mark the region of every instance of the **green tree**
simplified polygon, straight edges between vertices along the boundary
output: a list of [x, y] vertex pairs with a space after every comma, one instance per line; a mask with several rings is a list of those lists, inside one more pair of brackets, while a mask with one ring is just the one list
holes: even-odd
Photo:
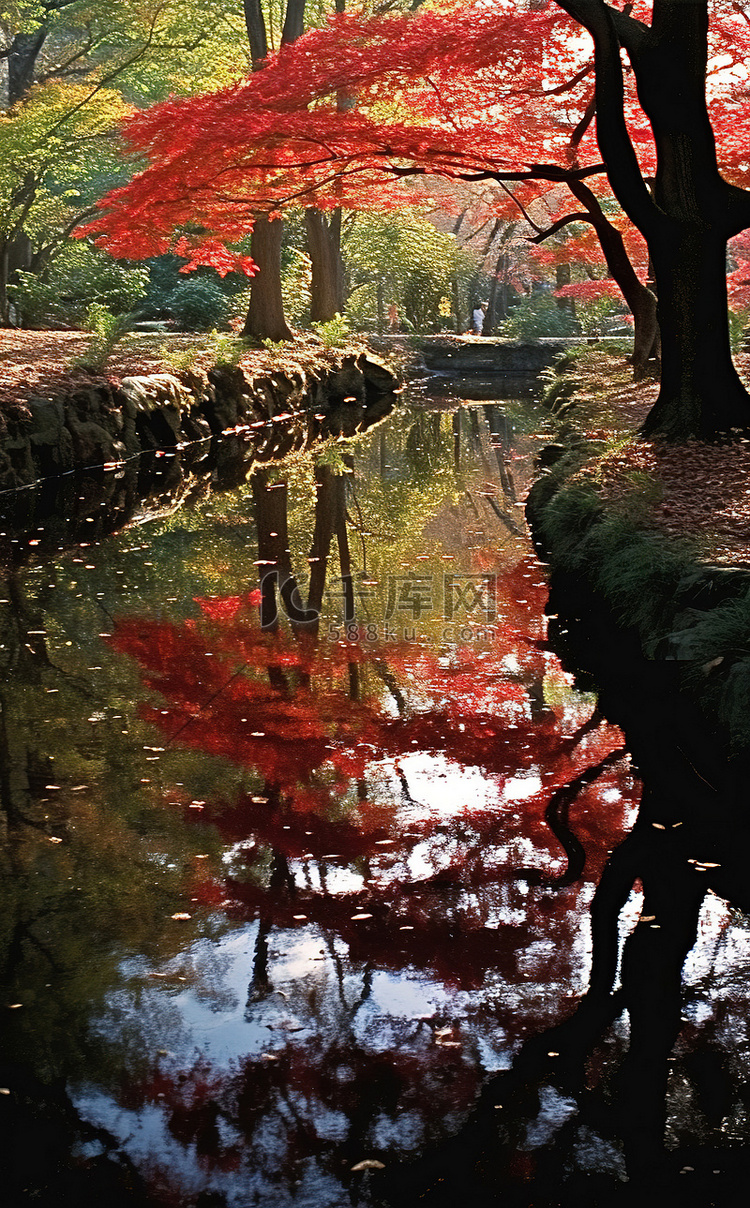
[[455, 280], [459, 281], [464, 305], [466, 300], [466, 286], [476, 265], [476, 258], [459, 246], [453, 236], [440, 231], [425, 217], [418, 214], [394, 212], [386, 215], [356, 214], [346, 232], [344, 247], [345, 261], [350, 284], [349, 314], [355, 319], [369, 319], [376, 316], [380, 328], [386, 326], [388, 306], [396, 305], [401, 319], [416, 331], [438, 326], [448, 318]]
[[248, 60], [235, 50], [240, 15], [233, 0], [209, 0], [204, 4], [127, 0], [114, 6], [100, 0], [24, 0], [0, 7], [0, 62], [6, 62], [6, 108], [0, 120], [0, 324], [7, 324], [10, 316], [8, 286], [20, 269], [44, 277], [76, 225], [92, 214], [95, 200], [125, 177], [117, 152], [117, 124], [131, 105], [154, 102], [171, 92], [185, 95], [206, 87], [206, 81], [224, 85], [244, 72]]

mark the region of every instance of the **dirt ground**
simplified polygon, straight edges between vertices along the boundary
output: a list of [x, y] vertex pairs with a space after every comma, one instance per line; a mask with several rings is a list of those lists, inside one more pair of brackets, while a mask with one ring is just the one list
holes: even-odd
[[[190, 359], [192, 369], [208, 369], [215, 361], [209, 337], [200, 334], [130, 333], [115, 349], [101, 374], [95, 374], [76, 366], [75, 362], [85, 354], [91, 343], [92, 335], [84, 331], [20, 330], [0, 329], [0, 412], [25, 403], [32, 397], [50, 397], [96, 381], [165, 372], [174, 373]], [[326, 353], [321, 341], [312, 335], [276, 351], [263, 348], [246, 350], [241, 359], [242, 368], [257, 374], [268, 369], [294, 371], [314, 360], [325, 361]]]
[[[647, 525], [667, 535], [696, 543], [699, 560], [718, 565], [750, 567], [750, 440], [742, 439], [732, 443], [711, 445], [696, 440], [678, 445], [632, 438], [655, 400], [659, 387], [652, 381], [633, 384], [630, 367], [622, 360], [596, 353], [579, 360], [570, 371], [577, 381], [576, 399], [581, 400], [571, 417], [593, 439], [611, 440], [612, 449], [599, 463], [585, 471], [598, 482], [603, 498], [626, 506], [638, 523]], [[744, 353], [736, 361], [744, 380], [750, 383], [750, 356]]]
[[[33, 395], [45, 397], [73, 389], [82, 382], [92, 380], [91, 374], [71, 366], [74, 359], [84, 354], [91, 341], [90, 333], [75, 331], [25, 331], [2, 329], [0, 333], [0, 409], [23, 404]], [[164, 371], [164, 359], [158, 348], [165, 338], [148, 336], [116, 353], [107, 367], [106, 376], [120, 377], [134, 374]]]

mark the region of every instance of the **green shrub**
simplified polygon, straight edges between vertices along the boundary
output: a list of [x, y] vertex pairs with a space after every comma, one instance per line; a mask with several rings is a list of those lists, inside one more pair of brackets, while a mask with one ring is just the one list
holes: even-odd
[[217, 282], [201, 278], [195, 278], [185, 281], [172, 291], [165, 299], [165, 305], [183, 329], [197, 331], [208, 331], [226, 322], [229, 314], [229, 301]]
[[192, 342], [188, 345], [182, 347], [171, 344], [161, 344], [159, 351], [165, 365], [177, 373], [187, 373], [195, 370], [202, 350], [198, 343]]
[[[359, 214], [345, 226], [343, 247], [348, 286], [347, 315], [360, 331], [374, 326], [387, 327], [389, 306], [397, 307], [398, 330], [408, 332], [438, 330], [451, 324], [450, 301], [457, 289], [462, 315], [466, 315], [469, 284], [476, 269], [476, 256], [459, 247], [454, 236], [437, 230], [426, 216], [411, 211], [385, 214]], [[482, 285], [480, 296], [486, 296], [487, 285]]]
[[38, 326], [50, 321], [76, 325], [82, 324], [91, 305], [101, 305], [116, 314], [131, 313], [144, 297], [148, 279], [148, 269], [124, 266], [86, 243], [70, 242], [42, 274], [20, 271], [15, 274], [17, 280], [10, 285], [8, 291], [24, 326]]
[[750, 310], [746, 308], [741, 308], [735, 311], [731, 309], [728, 312], [731, 348], [733, 353], [737, 353], [743, 350], [745, 342], [748, 326], [750, 323]]
[[[595, 337], [604, 334], [608, 324], [622, 316], [622, 303], [614, 298], [605, 296], [576, 302], [575, 312], [582, 335]], [[626, 323], [624, 317], [621, 322]]]
[[229, 334], [221, 334], [214, 329], [211, 333], [206, 345], [206, 350], [214, 366], [238, 366], [243, 354], [247, 349], [247, 345], [242, 338]]
[[326, 349], [344, 346], [348, 341], [351, 329], [349, 323], [345, 316], [338, 313], [330, 321], [323, 323], [313, 323], [312, 328], [322, 341]]
[[552, 297], [546, 293], [534, 293], [525, 298], [514, 307], [510, 316], [498, 326], [499, 334], [508, 338], [532, 340], [548, 337], [561, 337], [575, 335], [579, 332], [578, 324], [568, 310], [560, 308]]
[[102, 372], [116, 346], [133, 327], [133, 315], [116, 315], [102, 304], [94, 303], [88, 309], [85, 327], [91, 332], [93, 337], [86, 352], [73, 360], [72, 364], [96, 373]]

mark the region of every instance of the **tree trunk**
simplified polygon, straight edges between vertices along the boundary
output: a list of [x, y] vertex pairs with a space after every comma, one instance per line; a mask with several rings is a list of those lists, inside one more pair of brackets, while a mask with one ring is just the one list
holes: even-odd
[[8, 106], [10, 107], [23, 98], [30, 89], [33, 82], [37, 59], [48, 33], [46, 26], [42, 25], [35, 33], [17, 33], [13, 39], [8, 50]]
[[686, 224], [675, 225], [672, 236], [653, 245], [652, 251], [657, 288], [659, 325], [662, 335], [661, 359], [662, 369], [660, 394], [643, 427], [644, 434], [676, 439], [694, 436], [705, 438], [737, 428], [750, 428], [750, 400], [732, 361], [729, 332], [726, 277], [726, 240], [723, 235], [699, 225], [692, 229]]
[[633, 315], [634, 321], [634, 345], [632, 361], [636, 381], [659, 372], [660, 340], [656, 295], [638, 277], [631, 263], [620, 231], [609, 221], [592, 191], [581, 181], [569, 182], [569, 187], [577, 199], [584, 205], [599, 240], [609, 272], [619, 287]]
[[743, 225], [750, 223], [750, 196], [728, 186], [718, 171], [715, 142], [708, 115], [705, 96], [708, 27], [707, 0], [658, 0], [654, 7], [653, 40], [635, 64], [640, 100], [654, 131], [657, 154], [654, 200], [664, 218], [646, 235], [654, 267], [661, 338], [662, 371], [660, 395], [644, 426], [644, 432], [679, 439], [693, 436], [707, 438], [736, 429], [750, 430], [750, 398], [732, 362], [729, 332], [726, 275], [726, 244], [732, 232], [733, 209], [744, 208]]
[[279, 627], [279, 600], [290, 621], [296, 620], [303, 610], [300, 602], [297, 581], [292, 568], [289, 548], [287, 483], [269, 483], [269, 470], [260, 467], [250, 476], [258, 538], [258, 552], [262, 595], [260, 617], [262, 629], [274, 631]]
[[337, 209], [329, 217], [318, 209], [309, 208], [304, 211], [308, 247], [312, 268], [311, 295], [311, 321], [316, 322], [327, 322], [344, 311], [344, 275], [341, 254], [341, 210]]
[[328, 569], [328, 562], [331, 541], [336, 524], [336, 509], [333, 472], [330, 466], [318, 464], [315, 468], [316, 496], [314, 529], [309, 559], [310, 565], [310, 579], [307, 605], [308, 611], [315, 613], [315, 619], [308, 627], [311, 632], [318, 633]]
[[286, 13], [282, 33], [282, 45], [290, 44], [304, 33], [304, 22], [305, 0], [287, 0]]
[[[591, 0], [556, 0], [560, 5], [591, 32], [595, 46], [597, 140], [613, 191], [624, 211], [645, 237], [654, 266], [661, 337], [662, 371], [660, 395], [644, 426], [644, 433], [673, 439], [708, 438], [737, 430], [750, 431], [750, 398], [732, 364], [728, 325], [725, 250], [729, 237], [750, 226], [750, 193], [727, 184], [718, 171], [715, 142], [706, 104], [705, 83], [708, 48], [708, 0], [654, 0], [651, 28], [632, 18], [627, 10], [615, 10]], [[658, 157], [653, 195], [641, 173], [625, 119], [621, 47], [626, 50], [636, 79], [639, 101], [652, 127]]]
[[265, 20], [261, 6], [260, 0], [243, 0], [244, 12], [253, 71], [261, 69], [268, 54], [268, 44]]
[[[571, 267], [569, 263], [561, 263], [556, 265], [555, 276], [555, 281], [556, 289], [560, 290], [571, 283]], [[575, 306], [572, 298], [564, 296], [560, 298], [555, 298], [558, 308], [575, 316]]]
[[285, 319], [281, 288], [281, 247], [283, 228], [282, 220], [270, 220], [264, 215], [258, 215], [252, 234], [251, 255], [258, 268], [257, 276], [253, 280], [250, 303], [242, 335], [275, 341], [290, 340], [294, 337]]
[[[293, 335], [285, 319], [281, 287], [281, 246], [284, 226], [280, 219], [269, 220], [266, 215], [257, 215], [251, 241], [251, 256], [258, 270], [252, 282], [250, 303], [242, 335], [276, 341], [291, 340]], [[260, 0], [243, 0], [244, 11], [253, 71], [261, 70], [268, 54], [268, 42], [265, 18]], [[282, 44], [288, 44], [303, 33], [305, 0], [288, 0], [282, 35]]]
[[8, 249], [6, 241], [0, 241], [0, 327], [7, 327], [11, 325], [10, 320], [10, 302], [7, 291], [8, 281]]

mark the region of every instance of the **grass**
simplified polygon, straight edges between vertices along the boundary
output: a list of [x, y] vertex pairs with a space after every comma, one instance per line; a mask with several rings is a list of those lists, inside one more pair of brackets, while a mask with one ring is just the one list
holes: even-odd
[[[558, 426], [557, 440], [569, 448], [534, 486], [530, 501], [535, 531], [553, 567], [582, 579], [608, 603], [619, 622], [638, 631], [646, 655], [679, 659], [684, 664], [686, 686], [699, 697], [706, 710], [726, 727], [735, 754], [750, 747], [750, 575], [720, 570], [707, 565], [712, 547], [706, 540], [706, 521], [695, 522], [696, 497], [719, 478], [724, 498], [708, 500], [717, 518], [729, 494], [738, 533], [748, 515], [746, 453], [741, 447], [723, 451], [696, 443], [678, 450], [636, 440], [626, 420], [644, 412], [643, 400], [654, 388], [635, 387], [622, 368], [610, 379], [611, 358], [587, 350], [564, 358], [561, 367], [575, 375], [575, 404]], [[638, 400], [621, 405], [616, 396], [626, 388]]]

